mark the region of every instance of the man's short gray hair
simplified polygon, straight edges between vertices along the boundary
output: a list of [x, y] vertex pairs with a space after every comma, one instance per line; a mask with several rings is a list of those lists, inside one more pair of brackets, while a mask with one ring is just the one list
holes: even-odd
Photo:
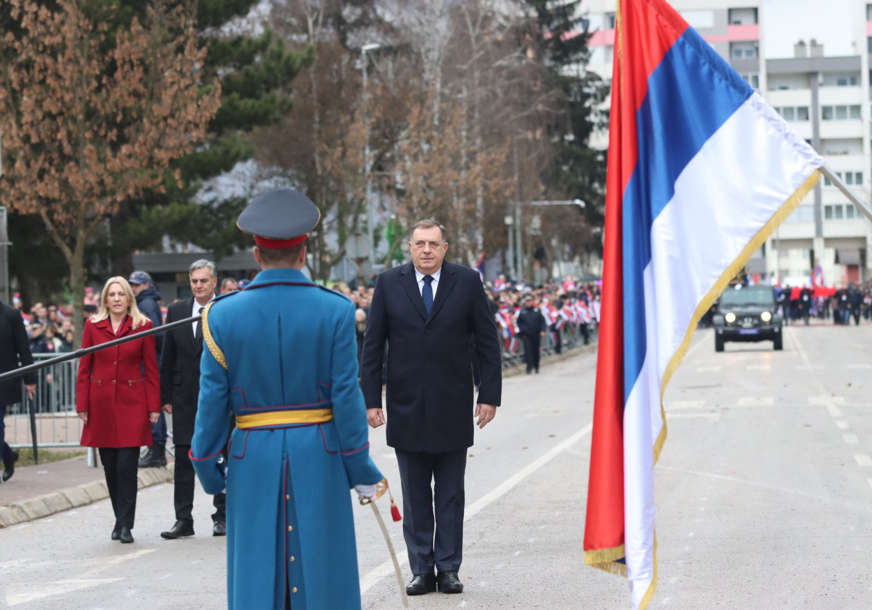
[[189, 274], [193, 273], [195, 270], [205, 268], [209, 270], [211, 277], [217, 277], [216, 272], [216, 268], [215, 263], [209, 260], [205, 259], [198, 259], [191, 264], [189, 268]]
[[445, 227], [436, 220], [432, 218], [426, 218], [418, 221], [411, 228], [409, 235], [409, 240], [412, 240], [414, 232], [419, 228], [426, 229], [434, 227], [438, 227], [441, 233], [443, 242], [446, 241], [446, 234]]

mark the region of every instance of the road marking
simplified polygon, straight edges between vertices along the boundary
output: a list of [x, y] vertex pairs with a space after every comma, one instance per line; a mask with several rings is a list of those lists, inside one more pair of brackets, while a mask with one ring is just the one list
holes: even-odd
[[845, 443], [850, 444], [858, 444], [859, 440], [856, 434], [843, 434], [843, 439]]
[[9, 607], [32, 602], [50, 597], [66, 594], [103, 585], [121, 582], [125, 578], [98, 578], [96, 579], [67, 579], [51, 583], [40, 583], [37, 589], [32, 585], [16, 585], [23, 590], [6, 594], [6, 602]]
[[771, 365], [767, 364], [761, 364], [763, 365], [757, 364], [759, 365], [746, 365], [746, 370], [755, 371], [767, 371], [771, 370]]
[[705, 419], [709, 419], [713, 421], [720, 421], [721, 415], [717, 412], [713, 413], [669, 413], [669, 420], [682, 419], [697, 419], [701, 418]]
[[665, 410], [668, 412], [679, 410], [692, 409], [698, 409], [705, 406], [705, 401], [701, 400], [676, 400], [674, 401], [669, 401], [665, 406]]
[[718, 372], [722, 370], [722, 366], [701, 366], [696, 368], [696, 372], [699, 373], [714, 372]]
[[843, 420], [837, 420], [835, 423], [838, 428], [842, 430], [848, 430], [850, 427], [847, 421]]
[[811, 396], [807, 398], [810, 405], [826, 405], [830, 404], [845, 405], [846, 401], [845, 396], [831, 395], [821, 395], [817, 396]]
[[806, 371], [813, 370], [821, 370], [825, 368], [824, 365], [819, 365], [803, 364], [801, 365], [795, 365], [796, 370]]
[[868, 467], [872, 466], [872, 457], [866, 454], [855, 454], [854, 457], [858, 464], [862, 467]]
[[774, 397], [740, 397], [735, 407], [746, 408], [770, 407], [774, 406]]
[[[507, 479], [465, 509], [464, 522], [468, 521], [488, 506], [505, 495], [528, 477], [590, 433], [592, 429], [592, 424], [588, 424], [570, 437], [563, 441]], [[361, 594], [364, 594], [382, 579], [392, 574], [394, 569], [392, 560], [387, 560], [366, 574], [361, 580]], [[401, 568], [408, 564], [408, 559], [405, 555], [399, 561]]]

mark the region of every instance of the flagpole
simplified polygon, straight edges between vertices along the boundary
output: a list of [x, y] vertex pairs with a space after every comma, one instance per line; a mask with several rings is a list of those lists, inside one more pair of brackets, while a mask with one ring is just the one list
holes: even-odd
[[854, 205], [858, 211], [864, 215], [868, 220], [872, 221], [872, 209], [858, 199], [837, 176], [824, 165], [819, 168], [820, 172], [828, 178]]

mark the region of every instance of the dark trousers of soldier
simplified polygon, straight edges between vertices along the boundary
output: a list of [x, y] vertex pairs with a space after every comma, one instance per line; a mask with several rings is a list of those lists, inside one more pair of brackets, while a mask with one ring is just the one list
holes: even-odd
[[538, 373], [540, 362], [540, 335], [528, 335], [522, 335], [524, 347], [524, 358], [526, 366], [526, 372], [529, 373], [534, 370]]
[[[190, 445], [175, 444], [174, 496], [175, 520], [192, 522], [192, 513], [195, 488], [195, 472], [189, 456]], [[212, 516], [213, 521], [226, 523], [226, 496], [223, 492], [213, 496], [213, 504], [215, 511]]]
[[582, 334], [583, 340], [583, 345], [588, 345], [590, 340], [589, 326], [588, 323], [580, 323], [579, 328]]
[[138, 485], [137, 474], [139, 455], [139, 447], [128, 447], [126, 448], [99, 448], [99, 454], [103, 467], [107, 486], [116, 520], [116, 527], [125, 526], [133, 530], [135, 514], [137, 489]]
[[561, 332], [557, 325], [553, 324], [550, 328], [554, 342], [554, 348], [556, 354], [560, 354], [562, 350], [562, 343]]
[[[465, 501], [464, 480], [467, 449], [437, 454], [400, 451], [396, 451], [403, 492], [403, 532], [408, 552], [411, 571], [416, 575], [432, 573], [434, 566], [440, 572], [458, 572], [462, 559], [463, 522]], [[434, 511], [435, 515], [435, 544], [434, 539]]]

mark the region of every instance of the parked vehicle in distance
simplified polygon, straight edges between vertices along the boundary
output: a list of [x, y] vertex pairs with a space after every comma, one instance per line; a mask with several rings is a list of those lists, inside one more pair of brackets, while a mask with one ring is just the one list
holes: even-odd
[[741, 342], [755, 342], [772, 340], [774, 350], [783, 350], [782, 317], [778, 313], [772, 286], [757, 285], [728, 287], [721, 296], [717, 312], [713, 317], [713, 324], [715, 335], [715, 352], [723, 352], [726, 341]]

